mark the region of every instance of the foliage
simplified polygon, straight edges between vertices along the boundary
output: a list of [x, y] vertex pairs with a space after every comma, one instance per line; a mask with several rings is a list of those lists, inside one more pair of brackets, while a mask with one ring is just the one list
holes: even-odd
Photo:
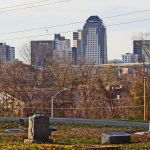
[[113, 80], [118, 76], [117, 70], [112, 66], [108, 66], [107, 68], [103, 69], [103, 73], [104, 79], [103, 77], [104, 83], [104, 85], [107, 86], [108, 86], [108, 85], [112, 87], [112, 83], [114, 84], [116, 84], [112, 82], [115, 81], [117, 80]]
[[[86, 118], [97, 118], [101, 119], [110, 118], [133, 119], [142, 119], [142, 108], [143, 102], [141, 97], [143, 84], [141, 78], [141, 77], [149, 75], [145, 73], [141, 73], [142, 68], [139, 66], [136, 73], [137, 77], [137, 83], [134, 79], [132, 73], [127, 75], [122, 75], [118, 76], [117, 68], [110, 66], [106, 67], [98, 66], [94, 64], [87, 64], [83, 59], [79, 64], [75, 66], [72, 65], [72, 61], [65, 58], [54, 57], [52, 58], [46, 55], [44, 63], [43, 69], [39, 69], [38, 67], [22, 64], [24, 63], [19, 62], [6, 66], [1, 66], [0, 79], [0, 90], [9, 94], [26, 104], [23, 106], [18, 106], [18, 111], [15, 111], [14, 105], [8, 110], [9, 101], [0, 107], [1, 112], [0, 116], [30, 116], [36, 113], [44, 114], [51, 117], [51, 99], [55, 94], [59, 92], [59, 94], [54, 97], [53, 106], [54, 113], [54, 117]], [[149, 87], [147, 89], [147, 93], [150, 93]], [[147, 88], [150, 83], [148, 80], [147, 82]], [[121, 98], [117, 99], [117, 95], [120, 95]], [[66, 92], [61, 90], [67, 88]], [[149, 100], [147, 96], [147, 104]], [[36, 89], [42, 89], [39, 91]], [[139, 106], [138, 108], [134, 106]]]

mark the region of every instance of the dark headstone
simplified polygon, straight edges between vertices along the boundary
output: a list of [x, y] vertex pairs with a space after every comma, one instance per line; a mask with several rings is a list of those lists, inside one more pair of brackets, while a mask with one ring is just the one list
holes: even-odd
[[24, 126], [24, 120], [23, 119], [19, 119], [19, 128], [25, 127]]
[[123, 132], [113, 132], [111, 133], [102, 133], [102, 144], [107, 144], [105, 143], [111, 144], [115, 144], [126, 143], [130, 143], [130, 135]]
[[53, 141], [51, 140], [49, 140], [49, 117], [48, 117], [44, 115], [34, 115], [30, 117], [29, 118], [28, 134], [28, 139], [25, 139], [24, 142], [27, 143], [53, 143]]

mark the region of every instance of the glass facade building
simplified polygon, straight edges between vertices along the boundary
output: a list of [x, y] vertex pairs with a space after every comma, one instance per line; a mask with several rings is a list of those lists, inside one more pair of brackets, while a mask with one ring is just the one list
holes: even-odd
[[83, 58], [85, 58], [87, 63], [95, 62], [93, 63], [98, 64], [106, 64], [107, 62], [107, 40], [106, 29], [104, 25], [102, 20], [97, 16], [90, 16], [86, 21], [86, 22], [83, 28], [83, 33], [82, 38], [83, 44], [83, 48], [82, 52]]

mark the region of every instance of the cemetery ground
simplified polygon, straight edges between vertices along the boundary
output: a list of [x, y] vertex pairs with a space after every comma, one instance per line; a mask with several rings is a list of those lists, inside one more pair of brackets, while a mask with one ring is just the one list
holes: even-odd
[[[25, 124], [24, 128], [21, 128], [26, 132], [24, 133], [6, 133], [5, 130], [8, 129], [18, 129], [19, 127], [19, 121], [0, 121], [0, 149], [11, 149], [20, 150], [20, 149], [24, 150], [37, 149], [87, 149], [92, 147], [93, 148], [107, 148], [111, 147], [111, 149], [142, 149], [150, 149], [150, 136], [146, 135], [135, 135], [135, 131], [136, 132], [148, 131], [148, 128], [144, 127], [122, 127], [106, 125], [99, 125], [81, 124], [73, 123], [69, 124], [61, 123], [50, 123], [49, 125], [57, 128], [57, 131], [52, 132], [52, 136], [50, 137], [54, 140], [54, 144], [34, 144], [24, 143], [24, 139], [28, 139], [28, 122], [25, 122]], [[112, 145], [105, 144], [101, 144], [101, 137], [102, 133], [106, 133], [109, 132], [123, 132], [127, 133], [131, 135], [131, 143], [119, 144], [110, 144]]]

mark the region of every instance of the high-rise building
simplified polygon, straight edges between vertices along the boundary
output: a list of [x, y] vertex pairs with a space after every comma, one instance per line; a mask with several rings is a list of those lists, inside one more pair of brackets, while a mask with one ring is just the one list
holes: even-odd
[[68, 60], [71, 60], [72, 62], [72, 47], [69, 47], [68, 50]]
[[138, 54], [138, 61], [141, 62], [149, 62], [150, 58], [150, 40], [137, 40], [133, 41], [133, 52], [134, 54]]
[[71, 45], [70, 40], [71, 39], [65, 39], [65, 42], [68, 48], [72, 47], [69, 45]]
[[79, 60], [83, 58], [82, 44], [82, 30], [78, 30], [78, 32], [73, 32], [73, 47], [76, 47], [77, 49], [77, 55], [78, 61], [81, 61]]
[[67, 57], [68, 55], [68, 47], [65, 41], [66, 40], [62, 40], [58, 41], [58, 42], [56, 46], [56, 50], [55, 48], [54, 53], [55, 54], [60, 57]]
[[0, 60], [5, 63], [5, 62], [10, 61], [16, 60], [15, 59], [15, 47], [11, 47], [8, 45], [5, 44], [7, 43], [0, 43]]
[[107, 62], [107, 40], [106, 29], [104, 25], [102, 20], [97, 16], [90, 16], [86, 21], [86, 22], [83, 28], [83, 35], [82, 39], [83, 45], [83, 56], [86, 60], [87, 64], [88, 63], [94, 62], [96, 64], [106, 64]]
[[59, 39], [60, 41], [60, 34], [55, 34], [55, 39]]
[[10, 47], [10, 61], [16, 60], [15, 59], [15, 47]]
[[43, 67], [44, 62], [45, 63], [48, 63], [53, 56], [53, 52], [55, 43], [56, 42], [47, 40], [45, 41], [31, 41], [31, 65], [33, 65], [37, 67]]
[[77, 48], [76, 47], [72, 47], [72, 57], [73, 65], [77, 65]]
[[65, 39], [65, 37], [60, 35], [61, 34], [55, 34], [54, 38], [56, 38], [54, 40], [56, 44], [55, 43], [55, 47], [54, 54], [60, 57], [64, 57], [62, 58], [67, 57], [68, 57], [68, 53], [69, 55], [69, 60], [70, 58], [70, 57], [72, 54], [70, 46], [70, 39]]
[[6, 61], [10, 61], [10, 46], [8, 45], [6, 45]]

